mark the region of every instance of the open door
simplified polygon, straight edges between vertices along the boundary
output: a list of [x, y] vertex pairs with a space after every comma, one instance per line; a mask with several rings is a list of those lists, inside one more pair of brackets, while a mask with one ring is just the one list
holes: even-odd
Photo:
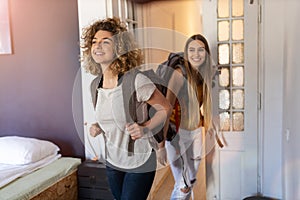
[[222, 149], [216, 144], [207, 156], [206, 172], [207, 174], [207, 199], [234, 200], [240, 200], [248, 196], [255, 194], [259, 191], [258, 160], [258, 112], [259, 108], [258, 81], [258, 9], [258, 5], [257, 1], [232, 0], [212, 0], [208, 1], [203, 1], [203, 32], [210, 42], [214, 63], [218, 66], [219, 72], [214, 89], [214, 115], [218, 118], [223, 139], [225, 145]]

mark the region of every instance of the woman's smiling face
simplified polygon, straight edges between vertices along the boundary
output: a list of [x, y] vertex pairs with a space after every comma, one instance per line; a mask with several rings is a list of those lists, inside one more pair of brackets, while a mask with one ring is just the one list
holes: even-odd
[[189, 43], [188, 48], [187, 54], [188, 56], [188, 60], [193, 68], [195, 69], [199, 69], [199, 65], [200, 66], [205, 62], [206, 56], [205, 44], [202, 41], [198, 40], [193, 40], [193, 41]]
[[103, 65], [110, 65], [114, 58], [114, 43], [112, 37], [112, 33], [108, 31], [99, 30], [95, 35], [92, 41], [92, 45], [91, 50], [92, 57], [96, 63]]

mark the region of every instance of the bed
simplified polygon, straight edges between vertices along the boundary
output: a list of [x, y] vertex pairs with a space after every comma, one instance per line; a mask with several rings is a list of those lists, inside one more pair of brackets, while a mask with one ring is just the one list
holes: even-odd
[[54, 199], [61, 200], [73, 200], [77, 199], [77, 168], [82, 159], [70, 157], [62, 157], [59, 153], [59, 147], [52, 142], [30, 138], [12, 136], [7, 137], [0, 137], [0, 200], [28, 200], [26, 199], [38, 200]]

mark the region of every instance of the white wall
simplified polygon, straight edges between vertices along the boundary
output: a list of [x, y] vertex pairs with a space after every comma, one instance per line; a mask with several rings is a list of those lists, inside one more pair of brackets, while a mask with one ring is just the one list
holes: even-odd
[[262, 113], [263, 111], [262, 136], [263, 143], [262, 150], [263, 161], [262, 166], [262, 192], [265, 196], [269, 196], [278, 198], [282, 198], [282, 178], [281, 157], [282, 145], [281, 141], [282, 135], [283, 101], [283, 39], [284, 35], [283, 24], [284, 24], [283, 17], [283, 0], [267, 0], [263, 2], [262, 31], [262, 51], [261, 58], [263, 59], [262, 64], [261, 84], [262, 86]]
[[300, 43], [299, 38], [300, 32], [299, 21], [300, 15], [299, 11], [300, 7], [300, 1], [296, 0], [279, 0], [275, 1], [267, 0], [264, 3], [263, 27], [264, 81], [264, 88], [265, 92], [264, 99], [264, 121], [263, 166], [263, 195], [270, 196], [288, 200], [293, 199], [300, 199], [300, 163], [299, 144], [300, 138], [298, 125], [300, 113], [300, 108], [299, 104], [300, 100], [300, 80], [298, 76], [300, 72], [299, 66], [300, 62], [299, 51]]
[[[81, 97], [81, 92], [80, 87], [74, 81], [76, 73], [80, 66], [78, 60], [79, 49], [78, 44], [78, 25], [77, 4], [76, 0], [53, 0], [49, 1], [33, 0], [19, 1], [21, 0], [7, 0], [9, 10], [10, 27], [12, 50], [12, 54], [0, 55], [0, 136], [16, 135], [26, 137], [32, 137], [42, 139], [49, 140], [57, 144], [61, 149], [60, 153], [64, 156], [84, 157], [84, 149], [81, 141], [82, 135], [82, 129], [76, 129], [76, 122], [82, 122], [82, 103], [80, 98], [71, 99], [74, 97]], [[0, 10], [0, 32], [2, 32], [2, 14]], [[73, 105], [77, 105], [77, 110], [72, 110], [71, 100]], [[0, 1], [0, 7], [3, 7], [3, 1]]]
[[[284, 52], [284, 60], [283, 64], [284, 74], [284, 91], [283, 95], [284, 99], [283, 112], [283, 141], [282, 139], [283, 147], [283, 175], [284, 179], [283, 198], [287, 200], [292, 199], [300, 199], [300, 162], [299, 143], [300, 139], [298, 123], [299, 123], [300, 109], [299, 103], [300, 101], [300, 80], [298, 76], [300, 75], [300, 62], [299, 51], [300, 43], [299, 39], [300, 33], [299, 21], [300, 17], [300, 1], [296, 0], [285, 1], [284, 34], [284, 44], [283, 48]], [[289, 138], [287, 135], [289, 131]]]

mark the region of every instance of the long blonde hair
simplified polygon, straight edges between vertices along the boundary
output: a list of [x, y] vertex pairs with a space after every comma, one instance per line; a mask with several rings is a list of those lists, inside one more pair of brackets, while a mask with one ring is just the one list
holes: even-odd
[[[189, 122], [192, 127], [199, 124], [200, 119], [201, 121], [200, 106], [202, 102], [202, 111], [204, 123], [205, 130], [209, 130], [212, 126], [212, 98], [211, 93], [213, 72], [212, 61], [211, 61], [209, 45], [205, 37], [199, 34], [197, 34], [190, 37], [187, 41], [185, 45], [184, 51], [185, 65], [187, 73], [188, 85], [189, 105], [190, 103], [189, 109], [190, 117]], [[194, 69], [188, 61], [188, 47], [190, 43], [195, 40], [198, 40], [203, 42], [205, 46], [206, 54], [206, 58], [204, 62], [198, 69]], [[202, 84], [202, 94], [198, 94], [198, 86]], [[195, 112], [194, 108], [190, 108], [196, 105], [199, 112]], [[202, 99], [199, 99], [199, 95], [201, 95]]]

